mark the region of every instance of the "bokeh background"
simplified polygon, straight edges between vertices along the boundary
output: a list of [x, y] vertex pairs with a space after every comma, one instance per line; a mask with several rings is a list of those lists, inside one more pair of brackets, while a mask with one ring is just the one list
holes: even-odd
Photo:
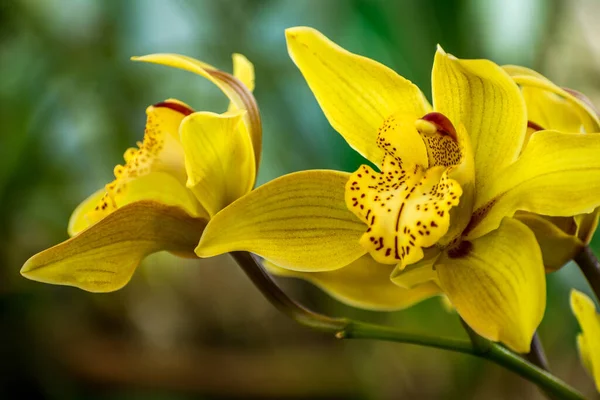
[[[315, 27], [346, 48], [385, 63], [429, 93], [431, 67], [436, 43], [461, 58], [489, 58], [500, 64], [519, 64], [535, 68], [560, 84], [586, 93], [598, 106], [600, 102], [600, 27], [600, 2], [593, 0], [407, 0], [403, 1], [333, 0], [240, 0], [204, 1], [182, 0], [0, 0], [0, 399], [392, 399], [399, 398], [514, 399], [542, 397], [533, 385], [494, 365], [466, 356], [416, 346], [362, 341], [339, 341], [300, 326], [277, 312], [226, 257], [200, 261], [183, 261], [160, 253], [147, 260], [127, 287], [115, 293], [101, 295], [27, 281], [18, 272], [27, 257], [67, 238], [66, 225], [71, 211], [84, 198], [112, 178], [113, 165], [121, 162], [123, 151], [142, 138], [146, 106], [174, 96], [200, 110], [223, 111], [227, 105], [224, 96], [204, 80], [188, 73], [128, 61], [130, 56], [158, 52], [181, 52], [231, 71], [231, 52], [243, 53], [256, 65], [256, 93], [264, 123], [264, 148], [259, 183], [296, 170], [321, 167], [352, 171], [362, 162], [328, 124], [300, 74], [286, 54], [284, 28], [301, 24]], [[576, 357], [574, 341], [578, 327], [567, 306], [570, 286], [589, 291], [575, 266], [569, 265], [548, 277], [548, 308], [539, 332], [554, 371], [590, 396], [595, 390]], [[458, 318], [434, 298], [403, 312], [377, 313], [354, 310], [331, 299], [316, 288], [299, 281], [281, 281], [285, 289], [308, 306], [331, 315], [353, 317], [427, 333], [464, 337]]]

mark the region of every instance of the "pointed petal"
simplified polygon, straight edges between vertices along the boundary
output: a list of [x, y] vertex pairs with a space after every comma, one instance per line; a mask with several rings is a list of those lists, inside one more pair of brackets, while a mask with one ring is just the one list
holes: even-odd
[[600, 136], [574, 133], [564, 133], [553, 131], [539, 131], [534, 133], [518, 161], [506, 169], [493, 181], [482, 187], [477, 197], [474, 216], [468, 228], [468, 238], [476, 238], [496, 228], [504, 216], [512, 216], [516, 210], [521, 210], [551, 216], [573, 216], [579, 214], [592, 212], [600, 203]]
[[[542, 75], [530, 69], [520, 66], [506, 65], [502, 67], [523, 90], [530, 115], [529, 119], [546, 129], [557, 130], [564, 130], [574, 132], [600, 132], [600, 117], [598, 113], [584, 96], [574, 91], [561, 88]], [[574, 130], [564, 128], [575, 128]]]
[[187, 185], [194, 193], [211, 217], [231, 203], [251, 190], [256, 176], [254, 157], [250, 140], [246, 133], [239, 129], [244, 112], [239, 110], [220, 114], [205, 112], [194, 113], [184, 119], [180, 128], [181, 141], [184, 149], [186, 170], [188, 177]]
[[135, 269], [143, 258], [152, 253], [163, 250], [184, 254], [192, 254], [204, 227], [206, 221], [193, 218], [179, 208], [166, 206], [157, 202], [143, 201], [124, 206], [80, 234], [60, 244], [35, 255], [26, 262], [21, 271], [22, 275], [30, 279], [46, 283], [74, 286], [92, 292], [107, 292], [119, 289], [129, 281]]
[[569, 235], [563, 231], [549, 220], [539, 215], [528, 213], [518, 213], [515, 218], [524, 223], [535, 235], [542, 252], [543, 262], [547, 272], [551, 272], [559, 269], [571, 260], [583, 249], [584, 245], [576, 236]]
[[255, 76], [254, 67], [252, 63], [244, 56], [242, 54], [234, 53], [232, 57], [233, 61], [233, 75], [239, 80], [251, 91], [253, 91], [255, 87]]
[[546, 299], [545, 277], [541, 254], [533, 233], [523, 224], [513, 219], [506, 218], [498, 229], [472, 242], [471, 247], [465, 245], [463, 254], [454, 254], [454, 258], [447, 254], [442, 255], [435, 265], [441, 286], [460, 315], [475, 332], [491, 341], [500, 341], [516, 352], [527, 353], [534, 333], [543, 317]]
[[385, 119], [395, 113], [411, 114], [418, 118], [428, 112], [428, 106], [422, 94], [417, 87], [388, 68], [370, 59], [348, 52], [314, 29], [303, 27], [286, 29], [286, 35], [289, 54], [300, 70], [333, 128], [343, 136], [351, 147], [375, 164], [379, 165], [383, 156], [382, 152], [376, 145], [377, 134]]
[[[244, 117], [244, 122], [249, 133], [253, 146], [255, 157], [256, 168], [258, 168], [261, 156], [262, 136], [262, 128], [259, 110], [250, 88], [244, 85], [237, 76], [233, 76], [217, 69], [207, 64], [190, 57], [174, 54], [152, 54], [139, 57], [132, 57], [132, 60], [153, 63], [181, 69], [197, 74], [205, 78], [217, 86], [229, 99], [237, 109], [243, 109], [248, 112]], [[237, 61], [238, 72], [243, 79], [249, 79], [249, 61], [246, 63], [238, 57], [234, 56], [234, 64]]]
[[354, 307], [378, 311], [388, 311], [404, 309], [440, 293], [439, 286], [432, 282], [418, 285], [411, 289], [400, 288], [392, 283], [389, 278], [392, 267], [377, 263], [369, 255], [365, 255], [347, 266], [333, 271], [319, 272], [301, 272], [280, 268], [269, 262], [263, 263], [269, 272], [278, 276], [303, 279], [314, 284], [339, 301]]
[[578, 338], [578, 346], [580, 350], [580, 355], [584, 363], [595, 382], [597, 390], [600, 392], [600, 339], [600, 316], [596, 311], [595, 306], [592, 300], [584, 294], [576, 290], [571, 290], [571, 308], [581, 327], [582, 333]]
[[525, 137], [527, 120], [525, 104], [518, 87], [508, 75], [500, 67], [488, 60], [460, 60], [446, 53], [439, 46], [435, 56], [432, 77], [432, 82], [434, 109], [445, 115], [457, 126], [463, 123], [470, 136], [475, 165], [475, 182], [477, 189], [484, 183], [494, 178], [498, 171], [512, 163], [520, 153]]
[[236, 201], [220, 212], [211, 220], [202, 237], [196, 252], [201, 257], [209, 257], [228, 252], [244, 250], [257, 254], [283, 268], [301, 271], [324, 271], [338, 269], [350, 263], [367, 252], [359, 243], [359, 239], [366, 227], [346, 207], [344, 199], [344, 187], [349, 177], [347, 173], [324, 170], [313, 170], [289, 174], [269, 182]]

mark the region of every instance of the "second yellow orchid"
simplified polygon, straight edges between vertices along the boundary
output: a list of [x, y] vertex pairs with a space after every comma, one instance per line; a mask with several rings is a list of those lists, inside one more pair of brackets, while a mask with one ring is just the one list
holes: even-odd
[[600, 136], [543, 129], [528, 135], [528, 115], [525, 100], [517, 83], [505, 70], [488, 60], [459, 60], [439, 48], [435, 56], [432, 76], [433, 108], [415, 85], [379, 63], [344, 50], [313, 29], [301, 27], [287, 30], [288, 49], [292, 58], [301, 71], [329, 121], [353, 148], [379, 168], [378, 172], [365, 164], [352, 174], [325, 170], [303, 171], [275, 179], [231, 204], [209, 221], [196, 252], [201, 258], [242, 249], [263, 256], [272, 272], [308, 279], [349, 304], [372, 309], [399, 309], [443, 291], [460, 315], [480, 335], [522, 353], [529, 351], [531, 339], [545, 312], [546, 290], [542, 254], [534, 233], [513, 215], [519, 210], [546, 216], [566, 217], [592, 212], [600, 203]]
[[[527, 108], [528, 126], [525, 143], [534, 132], [541, 130], [556, 130], [568, 132], [578, 132], [582, 134], [598, 134], [600, 130], [600, 121], [598, 112], [586, 96], [573, 90], [559, 87], [542, 75], [525, 67], [508, 65], [502, 68], [510, 75], [520, 88]], [[551, 217], [525, 212], [519, 212], [514, 216], [528, 226], [535, 234], [542, 251], [544, 264], [548, 272], [555, 271], [572, 259], [590, 242], [598, 224], [599, 211], [597, 208], [594, 212], [566, 217]]]
[[166, 250], [181, 256], [196, 257], [193, 251], [208, 220], [223, 208], [252, 189], [261, 153], [261, 125], [257, 105], [251, 92], [254, 87], [254, 66], [244, 57], [238, 54], [233, 57], [234, 75], [223, 72], [209, 65], [188, 57], [172, 54], [155, 54], [133, 59], [187, 70], [204, 77], [219, 87], [230, 99], [229, 109], [226, 113], [197, 112], [182, 102], [170, 99], [147, 108], [147, 122], [143, 141], [138, 143], [138, 148], [130, 148], [124, 153], [125, 164], [114, 167], [115, 180], [99, 190], [78, 206], [70, 220], [68, 230], [71, 239], [31, 257], [22, 268], [21, 273], [28, 278], [42, 282], [74, 286], [93, 292], [105, 292], [119, 289], [129, 281], [135, 269], [144, 257], [157, 251]]

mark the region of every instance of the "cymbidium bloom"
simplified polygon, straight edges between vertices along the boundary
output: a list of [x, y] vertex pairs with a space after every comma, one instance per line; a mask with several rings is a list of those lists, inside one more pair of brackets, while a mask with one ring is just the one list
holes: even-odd
[[139, 61], [161, 64], [190, 71], [202, 76], [217, 85], [230, 99], [229, 109], [226, 113], [197, 112], [182, 102], [170, 99], [148, 107], [145, 134], [137, 148], [130, 148], [124, 154], [125, 163], [114, 168], [115, 179], [92, 195], [77, 207], [70, 220], [68, 230], [71, 239], [31, 257], [22, 268], [21, 273], [28, 278], [42, 282], [75, 286], [92, 292], [104, 292], [119, 289], [129, 281], [135, 269], [143, 258], [152, 253], [163, 250], [182, 256], [195, 257], [194, 249], [208, 220], [220, 210], [253, 188], [261, 150], [261, 129], [260, 118], [252, 92], [254, 85], [254, 72], [252, 64], [242, 55], [233, 55], [234, 76], [191, 58], [173, 54], [155, 54], [133, 59]]
[[[543, 76], [536, 72], [520, 66], [508, 65], [503, 68], [514, 80], [520, 87], [526, 104], [528, 119], [528, 128], [526, 142], [531, 134], [538, 130], [556, 130], [568, 132], [579, 132], [583, 134], [597, 134], [600, 130], [599, 113], [588, 98], [582, 94], [573, 90], [559, 87]], [[515, 217], [525, 223], [535, 234], [542, 251], [544, 263], [547, 271], [553, 271], [561, 267], [576, 256], [590, 241], [598, 224], [599, 209], [593, 212], [570, 217], [550, 217], [524, 212], [518, 212]]]
[[584, 365], [594, 380], [597, 389], [600, 393], [600, 316], [596, 311], [595, 306], [592, 300], [584, 294], [576, 290], [572, 290], [571, 295], [571, 308], [580, 325], [582, 333], [577, 336], [577, 344], [581, 359]]
[[433, 108], [415, 85], [379, 63], [344, 50], [313, 29], [301, 27], [287, 30], [288, 49], [334, 129], [355, 149], [379, 169], [364, 165], [352, 174], [326, 170], [304, 171], [287, 175], [266, 184], [226, 207], [208, 223], [196, 252], [201, 258], [240, 249], [262, 255], [271, 271], [312, 281], [342, 300], [356, 306], [380, 310], [398, 309], [443, 291], [464, 320], [481, 336], [503, 343], [517, 352], [526, 352], [545, 309], [545, 276], [540, 248], [532, 231], [512, 216], [519, 210], [550, 216], [571, 216], [591, 211], [600, 204], [600, 137], [546, 130], [527, 135], [527, 112], [522, 92], [507, 72], [488, 60], [460, 60], [437, 49], [432, 74]]

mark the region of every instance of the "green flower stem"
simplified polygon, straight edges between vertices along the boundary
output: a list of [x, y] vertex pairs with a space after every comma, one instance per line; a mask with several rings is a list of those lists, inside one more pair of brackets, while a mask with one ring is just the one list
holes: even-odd
[[589, 246], [585, 246], [581, 252], [574, 257], [574, 261], [576, 262], [595, 294], [598, 301], [600, 301], [600, 263], [595, 255]]
[[[523, 356], [526, 360], [545, 371], [549, 372], [549, 367], [541, 342], [536, 331], [532, 340], [531, 347], [531, 351], [527, 354]], [[492, 348], [495, 344], [491, 341], [484, 338], [475, 333], [465, 321], [461, 319], [462, 324], [470, 338], [473, 345], [479, 352], [483, 353], [492, 351]], [[561, 398], [551, 392], [538, 384], [538, 387], [549, 399], [554, 400]]]
[[379, 340], [422, 345], [471, 355], [489, 360], [512, 371], [535, 384], [548, 393], [560, 399], [584, 399], [583, 395], [549, 373], [499, 345], [477, 336], [477, 345], [465, 340], [425, 335], [412, 333], [393, 328], [342, 318], [332, 318], [309, 310], [288, 297], [273, 280], [251, 254], [244, 252], [231, 252], [232, 256], [263, 295], [279, 310], [301, 324], [321, 331], [331, 333], [340, 339], [364, 339]]

